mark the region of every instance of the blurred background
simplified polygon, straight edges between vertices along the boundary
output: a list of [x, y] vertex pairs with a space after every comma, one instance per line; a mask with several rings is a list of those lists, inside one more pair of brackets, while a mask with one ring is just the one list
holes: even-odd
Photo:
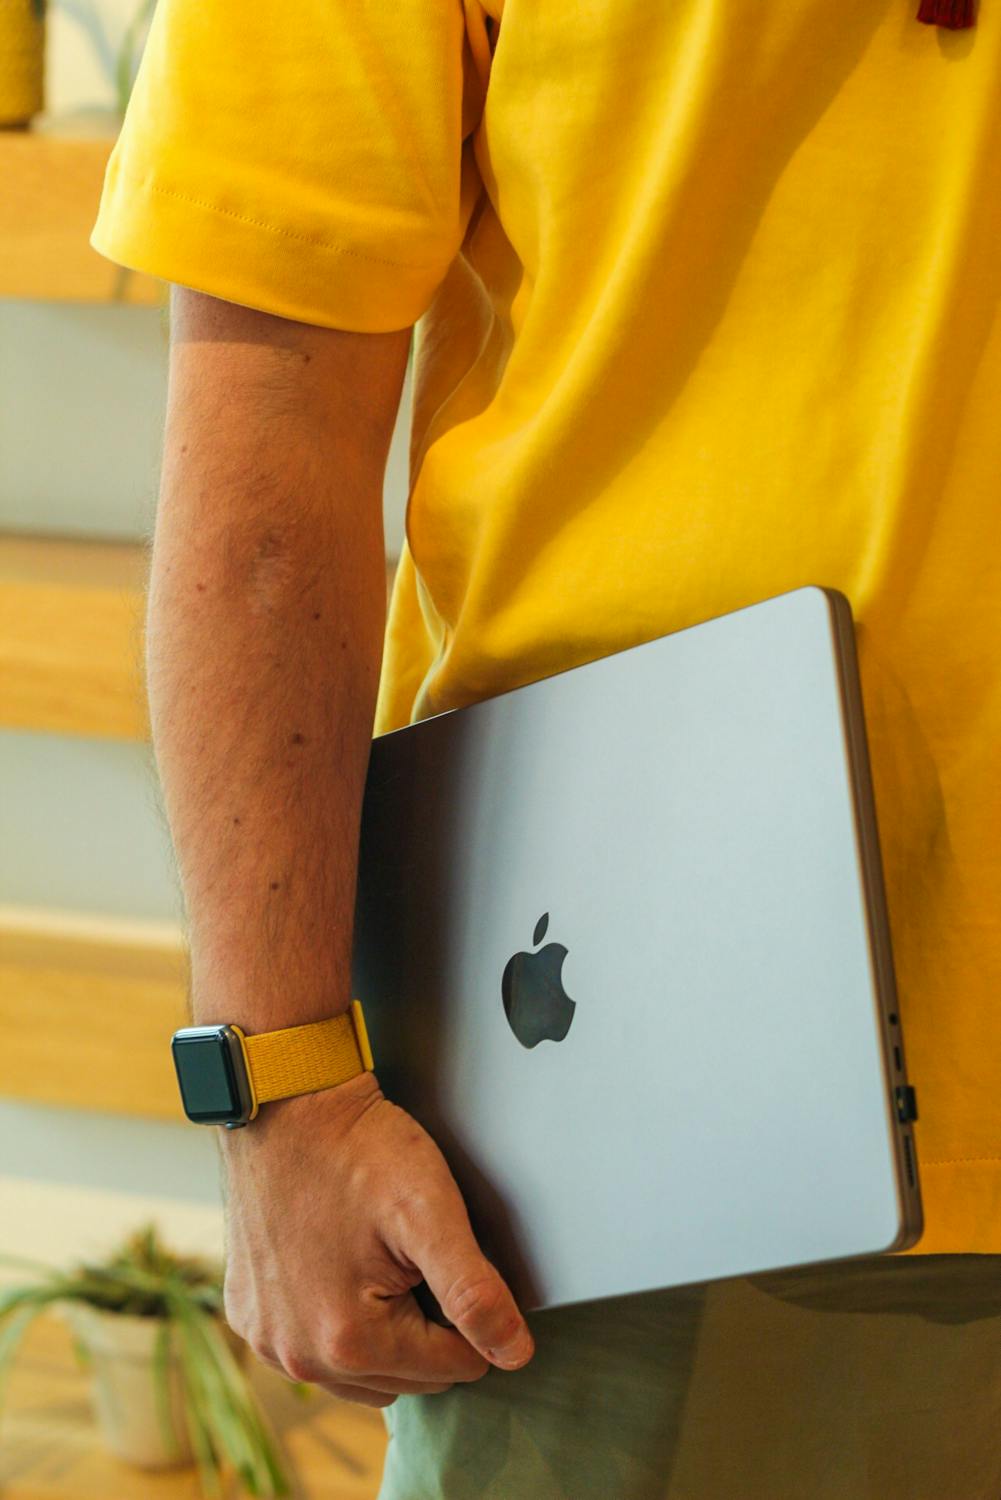
[[[215, 1132], [190, 1127], [180, 1113], [167, 1043], [173, 1028], [186, 1023], [185, 954], [179, 925], [180, 901], [148, 738], [142, 677], [144, 580], [154, 516], [166, 379], [166, 288], [148, 278], [116, 269], [88, 247], [104, 170], [139, 58], [152, 7], [147, 0], [61, 0], [41, 10], [41, 0], [0, 0], [0, 940], [0, 1254], [63, 1266], [77, 1257], [100, 1255], [143, 1221], [153, 1220], [176, 1250], [221, 1252], [222, 1228]], [[409, 370], [384, 486], [388, 577], [403, 535], [410, 397]], [[146, 1494], [123, 1483], [119, 1495]]]

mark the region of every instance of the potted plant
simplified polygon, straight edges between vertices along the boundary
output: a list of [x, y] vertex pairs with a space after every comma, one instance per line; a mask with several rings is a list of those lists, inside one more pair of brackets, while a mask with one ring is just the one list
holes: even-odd
[[205, 1494], [220, 1495], [222, 1474], [232, 1471], [247, 1494], [266, 1497], [289, 1495], [289, 1483], [275, 1439], [242, 1367], [243, 1346], [222, 1319], [222, 1270], [204, 1259], [173, 1254], [163, 1246], [154, 1225], [146, 1225], [101, 1263], [83, 1263], [65, 1271], [3, 1255], [0, 1263], [32, 1269], [33, 1278], [24, 1284], [0, 1287], [0, 1389], [21, 1337], [34, 1318], [47, 1308], [58, 1308], [70, 1323], [78, 1353], [92, 1373], [95, 1409], [105, 1443], [122, 1459], [149, 1469], [198, 1462]]

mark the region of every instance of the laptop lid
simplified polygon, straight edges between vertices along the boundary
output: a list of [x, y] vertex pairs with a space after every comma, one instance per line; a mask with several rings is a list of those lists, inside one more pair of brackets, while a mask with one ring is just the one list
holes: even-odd
[[921, 1215], [912, 1132], [913, 1094], [906, 1082], [849, 602], [839, 591], [809, 585], [373, 739], [362, 814], [353, 973], [384, 1092], [414, 1115], [439, 1143], [462, 1191], [479, 1241], [525, 1310], [906, 1247], [920, 1234]]

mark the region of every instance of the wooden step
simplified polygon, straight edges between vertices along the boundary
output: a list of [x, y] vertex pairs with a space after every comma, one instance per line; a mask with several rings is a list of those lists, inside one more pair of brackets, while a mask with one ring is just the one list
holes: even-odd
[[0, 726], [132, 740], [149, 738], [148, 720], [143, 683], [143, 621], [145, 601], [146, 548], [139, 544], [2, 533], [0, 545]]
[[172, 1032], [188, 1022], [188, 949], [180, 928], [170, 923], [140, 922], [15, 906], [0, 906], [0, 1094], [15, 1099], [162, 1119], [183, 1120], [169, 1048]]
[[91, 248], [89, 238], [97, 213], [105, 170], [118, 125], [114, 115], [59, 118], [41, 116], [28, 131], [0, 130], [0, 244], [0, 297], [151, 305], [165, 301], [165, 283], [117, 266]]

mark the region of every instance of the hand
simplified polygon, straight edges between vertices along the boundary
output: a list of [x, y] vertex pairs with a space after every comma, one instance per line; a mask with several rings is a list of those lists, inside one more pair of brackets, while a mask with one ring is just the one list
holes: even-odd
[[[227, 1320], [260, 1358], [294, 1379], [313, 1382], [347, 1400], [378, 1407], [390, 1406], [399, 1393], [436, 1393], [483, 1376], [492, 1363], [509, 1370], [525, 1364], [535, 1351], [532, 1337], [505, 1282], [475, 1241], [461, 1193], [438, 1146], [412, 1115], [385, 1098], [373, 1073], [367, 1072], [332, 1089], [266, 1105], [247, 1129], [222, 1133], [227, 1175], [226, 1209], [227, 1255], [224, 1301]], [[454, 1329], [427, 1320], [411, 1290], [424, 1278]]]

